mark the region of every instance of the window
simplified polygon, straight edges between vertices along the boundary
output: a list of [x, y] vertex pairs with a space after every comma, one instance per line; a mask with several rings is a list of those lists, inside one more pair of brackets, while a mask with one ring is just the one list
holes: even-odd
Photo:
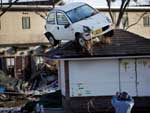
[[65, 25], [69, 23], [66, 17], [63, 13], [58, 12], [57, 15], [57, 24], [61, 25]]
[[55, 24], [55, 13], [53, 11], [51, 14], [50, 12], [47, 18], [47, 22], [50, 24]]
[[22, 29], [30, 29], [30, 17], [22, 17]]
[[66, 13], [70, 19], [72, 23], [74, 23], [87, 18], [96, 14], [97, 12], [97, 11], [88, 5], [85, 5], [78, 7], [69, 11]]
[[12, 76], [10, 77], [14, 77], [14, 73], [15, 59], [13, 58], [6, 58], [6, 64], [7, 68], [6, 66], [7, 70], [7, 74], [10, 75]]
[[144, 16], [143, 19], [143, 23], [144, 27], [149, 27], [150, 25], [150, 17], [148, 16]]
[[7, 58], [6, 61], [7, 67], [15, 66], [14, 65], [14, 58]]
[[41, 64], [45, 62], [44, 61], [43, 57], [39, 56], [36, 57], [36, 62], [37, 64]]

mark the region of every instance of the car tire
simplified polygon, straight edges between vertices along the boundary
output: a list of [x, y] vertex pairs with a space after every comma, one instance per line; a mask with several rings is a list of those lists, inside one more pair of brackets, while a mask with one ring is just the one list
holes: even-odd
[[59, 42], [59, 40], [57, 40], [49, 33], [45, 33], [45, 35], [47, 38], [49, 42], [52, 46], [56, 46]]
[[80, 35], [76, 37], [76, 41], [79, 46], [80, 44], [80, 47], [85, 47], [86, 43], [86, 40], [84, 39], [85, 38]]

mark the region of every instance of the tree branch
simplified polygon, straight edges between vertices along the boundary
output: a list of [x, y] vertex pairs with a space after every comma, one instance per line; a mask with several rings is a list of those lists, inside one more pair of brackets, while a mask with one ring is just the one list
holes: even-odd
[[138, 24], [138, 23], [142, 18], [142, 17], [148, 13], [149, 12], [144, 12], [139, 18], [136, 22], [128, 26], [125, 30], [127, 30], [131, 27], [137, 24]]
[[46, 20], [46, 17], [39, 12], [35, 11], [35, 14], [39, 15], [39, 16], [45, 20]]
[[125, 11], [127, 6], [129, 5], [130, 1], [131, 0], [122, 0], [122, 1], [120, 9], [119, 14], [116, 25], [116, 28], [118, 28], [121, 22], [122, 17]]
[[[46, 20], [47, 12], [46, 13], [45, 11], [43, 16], [40, 12], [36, 11], [33, 11], [36, 12], [34, 13], [40, 16], [41, 18]], [[56, 5], [57, 5], [63, 2], [63, 0], [61, 0], [57, 3], [55, 5], [55, 0], [53, 0], [52, 8], [53, 6], [52, 10], [55, 6]], [[38, 8], [38, 5], [36, 5], [36, 8]], [[49, 0], [49, 1], [50, 1], [51, 0]], [[40, 5], [40, 4], [39, 3], [39, 5]]]
[[6, 13], [12, 6], [12, 5], [16, 4], [19, 0], [15, 0], [14, 2], [11, 1], [8, 7], [4, 8], [6, 9], [1, 8], [2, 12], [0, 13], [0, 17]]
[[3, 6], [3, 1], [1, 0], [0, 6], [1, 10]]
[[109, 0], [105, 0], [107, 1], [107, 5], [109, 9], [109, 14], [111, 18], [113, 24], [114, 22], [114, 20], [111, 9], [111, 1]]

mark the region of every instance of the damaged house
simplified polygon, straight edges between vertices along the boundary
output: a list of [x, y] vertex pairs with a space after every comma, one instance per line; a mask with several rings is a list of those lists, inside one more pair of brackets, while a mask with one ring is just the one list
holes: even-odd
[[[53, 80], [53, 78], [47, 76], [52, 75], [58, 75], [55, 73], [53, 74], [51, 73], [48, 74], [40, 71], [42, 71], [46, 68], [49, 68], [45, 71], [52, 71], [48, 69], [51, 68], [49, 64], [52, 64], [52, 62], [46, 62], [46, 61], [43, 56], [40, 55], [51, 48], [51, 46], [48, 41], [43, 34], [45, 29], [44, 27], [45, 23], [45, 19], [41, 17], [42, 15], [46, 17], [48, 11], [52, 9], [53, 5], [59, 2], [59, 0], [51, 1], [45, 0], [41, 0], [43, 1], [24, 1], [26, 2], [21, 1], [17, 2], [18, 3], [12, 5], [12, 6], [5, 14], [0, 17], [0, 85], [3, 85], [7, 87], [7, 83], [10, 86], [14, 86], [14, 87], [10, 89], [17, 89], [15, 88], [14, 88], [18, 82], [19, 81], [20, 82], [18, 90], [19, 89], [20, 91], [20, 84], [25, 81], [26, 82], [30, 82], [32, 87], [28, 89], [35, 89], [42, 84], [46, 84]], [[8, 7], [8, 3], [5, 3], [1, 9], [0, 13]], [[18, 81], [16, 82], [9, 82], [9, 80], [10, 76], [14, 81]], [[38, 78], [39, 79], [43, 82], [41, 83], [37, 82]], [[6, 82], [3, 82], [5, 78]], [[47, 77], [46, 81], [45, 78], [43, 77]], [[41, 80], [45, 80], [45, 81], [44, 82]], [[56, 65], [52, 66], [53, 67]]]
[[[59, 0], [55, 0], [54, 2], [46, 0], [42, 0], [44, 1], [30, 1], [26, 2], [20, 1], [15, 4], [14, 3], [10, 9], [3, 15], [0, 18], [0, 70], [4, 71], [6, 74], [16, 78], [17, 79], [21, 79], [28, 78], [30, 74], [35, 72], [37, 67], [35, 66], [43, 62], [43, 57], [39, 55], [45, 51], [45, 50], [49, 49], [50, 45], [48, 41], [43, 34], [45, 29], [44, 27], [45, 23], [45, 19], [41, 17], [42, 15], [46, 17], [47, 12], [51, 9], [53, 5], [59, 2]], [[0, 12], [4, 10], [8, 7], [9, 4], [5, 3], [4, 3], [1, 11]]]
[[135, 100], [135, 105], [133, 109], [132, 113], [141, 112], [150, 112], [150, 79], [150, 40], [127, 31], [119, 30], [115, 30], [114, 35], [111, 39], [111, 43], [108, 44], [101, 42], [96, 43], [92, 45], [92, 49], [91, 54], [87, 51], [81, 49], [72, 41], [65, 44], [57, 48], [51, 52], [46, 54], [49, 59], [59, 60], [59, 79], [64, 107], [67, 113], [79, 113], [96, 112], [100, 113], [101, 112], [106, 112], [106, 111], [110, 112], [115, 111], [111, 105], [111, 99], [114, 94], [118, 91], [125, 91], [129, 93]]

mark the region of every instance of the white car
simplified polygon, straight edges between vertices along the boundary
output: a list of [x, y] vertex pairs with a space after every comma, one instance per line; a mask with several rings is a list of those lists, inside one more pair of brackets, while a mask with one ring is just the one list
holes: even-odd
[[93, 38], [98, 37], [102, 35], [104, 36], [108, 35], [109, 36], [113, 35], [112, 24], [109, 18], [106, 16], [102, 14], [95, 9], [88, 5], [88, 4], [80, 2], [72, 2], [74, 3], [67, 4], [63, 6], [57, 7], [50, 11], [47, 17], [46, 23], [45, 27], [46, 31], [45, 35], [49, 41], [53, 46], [57, 45], [61, 40], [75, 40], [80, 46], [84, 46], [86, 40], [89, 40]]

